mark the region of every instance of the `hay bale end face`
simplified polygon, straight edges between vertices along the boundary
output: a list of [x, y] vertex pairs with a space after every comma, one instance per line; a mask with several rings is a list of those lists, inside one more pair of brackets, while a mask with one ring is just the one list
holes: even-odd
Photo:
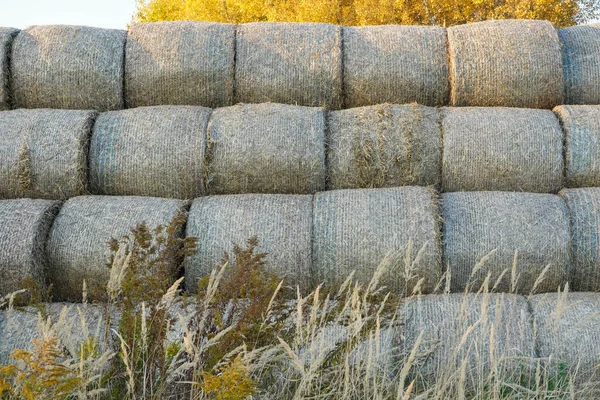
[[85, 194], [88, 186], [88, 150], [92, 126], [97, 115], [96, 112], [90, 111], [41, 109], [35, 110], [20, 109], [11, 111], [0, 112], [0, 198], [22, 198], [26, 197], [52, 199], [62, 199]]
[[12, 28], [0, 27], [0, 111], [11, 109], [10, 78], [10, 56], [14, 37], [19, 33], [19, 30]]
[[126, 31], [76, 26], [50, 25], [48, 26], [34, 26], [20, 32], [14, 40], [12, 54], [12, 86], [15, 108], [41, 108], [86, 109], [102, 111], [119, 109], [123, 108], [123, 71]]
[[236, 48], [236, 89], [237, 102], [256, 103], [269, 102], [338, 109], [342, 107], [342, 60], [341, 27], [332, 25], [312, 23], [251, 23], [238, 26]]
[[563, 75], [561, 49], [557, 33], [552, 24], [547, 21], [517, 20], [498, 20], [481, 22], [457, 26], [448, 29], [451, 89], [451, 104], [455, 106], [497, 106], [551, 109], [563, 102]]
[[129, 29], [126, 47], [125, 88], [126, 103], [129, 108], [144, 106], [163, 105], [196, 105], [216, 108], [231, 105], [233, 101], [235, 44], [236, 25], [190, 21], [151, 23], [135, 24]]
[[[548, 194], [505, 192], [458, 192], [442, 194], [442, 212], [444, 219], [444, 238], [445, 248], [443, 265], [451, 270], [451, 292], [462, 292], [467, 288], [472, 291], [478, 291], [485, 279], [490, 273], [489, 290], [530, 294], [543, 270], [549, 265], [550, 267], [536, 287], [536, 292], [555, 291], [568, 282], [568, 271], [571, 260], [571, 244], [569, 220], [565, 203], [559, 196]], [[476, 271], [473, 270], [478, 263], [482, 267]], [[517, 256], [515, 265], [515, 251]]]
[[563, 133], [558, 120], [550, 110], [542, 110], [507, 108], [466, 108], [444, 108], [443, 113], [443, 150], [442, 185], [444, 192], [485, 190], [490, 191], [514, 191], [556, 193], [563, 185]]
[[383, 104], [381, 105], [329, 112], [327, 150], [330, 189], [389, 187], [411, 185], [427, 186], [438, 183], [441, 167], [441, 132], [436, 109], [417, 105], [395, 105]]
[[325, 118], [323, 109], [265, 103], [267, 104], [249, 105], [244, 104], [218, 109], [213, 112], [208, 128], [208, 176], [207, 189], [210, 194], [265, 193], [280, 194], [310, 194], [324, 189], [326, 172], [324, 143], [325, 139]]
[[356, 271], [356, 278], [365, 285], [370, 281], [378, 265], [389, 255], [390, 266], [381, 283], [398, 293], [412, 292], [418, 280], [424, 277], [424, 282], [421, 289], [424, 293], [431, 291], [438, 282], [441, 272], [440, 218], [436, 195], [431, 188], [406, 186], [397, 188], [342, 190], [319, 193], [315, 195], [314, 202], [313, 265], [318, 282], [341, 283], [349, 276], [352, 271]]
[[152, 196], [169, 198], [190, 199], [204, 195], [204, 162], [206, 129], [211, 110], [203, 107], [183, 106], [155, 106], [103, 113], [99, 116], [94, 128], [90, 149], [90, 186], [93, 194], [116, 195]]
[[343, 27], [344, 87], [346, 107], [357, 107], [388, 103], [402, 104], [415, 102], [429, 106], [437, 106], [448, 105], [449, 91], [447, 47], [446, 29], [439, 27], [413, 26], [389, 26]]
[[[62, 300], [81, 301], [83, 279], [87, 283], [89, 299], [102, 299], [105, 294], [104, 287], [109, 277], [110, 250], [107, 243], [112, 239], [120, 240], [139, 224], [143, 222], [151, 229], [161, 225], [167, 226], [179, 212], [185, 212], [185, 201], [144, 197], [83, 196], [72, 198], [66, 202], [58, 215], [50, 232], [47, 247], [49, 282], [53, 284], [53, 294], [55, 299]], [[179, 265], [172, 265], [174, 277], [178, 271]]]
[[187, 258], [185, 264], [186, 289], [190, 292], [196, 292], [198, 280], [220, 265], [225, 252], [233, 257], [232, 249], [235, 244], [245, 248], [247, 240], [255, 236], [259, 239], [258, 252], [267, 252], [267, 266], [290, 286], [298, 285], [305, 290], [313, 289], [311, 236], [312, 232], [312, 195], [249, 194], [241, 195], [211, 196], [195, 200], [190, 210], [187, 227], [187, 237], [199, 237], [197, 253]]

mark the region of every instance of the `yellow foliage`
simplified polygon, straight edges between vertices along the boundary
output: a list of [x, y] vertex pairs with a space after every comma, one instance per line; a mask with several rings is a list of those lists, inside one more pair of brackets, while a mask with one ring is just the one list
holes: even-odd
[[202, 372], [201, 375], [203, 382], [200, 387], [206, 394], [211, 395], [214, 400], [242, 400], [254, 393], [256, 387], [255, 383], [248, 375], [246, 366], [240, 356], [237, 356], [232, 362], [219, 368], [219, 372], [217, 374]]

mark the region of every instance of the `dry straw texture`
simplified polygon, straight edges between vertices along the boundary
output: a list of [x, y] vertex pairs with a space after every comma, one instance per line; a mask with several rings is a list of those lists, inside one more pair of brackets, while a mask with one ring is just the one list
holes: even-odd
[[[444, 228], [445, 249], [444, 254], [444, 266], [451, 268], [451, 292], [460, 292], [466, 289], [478, 290], [486, 277], [490, 275], [489, 288], [502, 292], [514, 292], [528, 294], [535, 286], [537, 292], [555, 291], [568, 281], [568, 269], [571, 261], [570, 250], [571, 245], [569, 221], [566, 204], [559, 196], [548, 194], [504, 192], [458, 192], [442, 194], [442, 210], [445, 223]], [[537, 282], [542, 272], [548, 266], [541, 282]]]
[[21, 198], [25, 197], [55, 199], [64, 199], [86, 193], [88, 177], [88, 155], [89, 143], [92, 127], [97, 114], [91, 111], [39, 109], [35, 110], [20, 109], [11, 111], [0, 112], [0, 198]]
[[567, 187], [589, 187], [600, 186], [600, 106], [577, 105], [573, 106], [557, 106], [554, 111], [560, 118], [564, 132], [565, 174]]
[[514, 20], [498, 20], [462, 25], [448, 29], [450, 59], [451, 91], [451, 103], [455, 106], [500, 106], [550, 109], [563, 102], [563, 75], [560, 43], [556, 31], [551, 23], [546, 21]]
[[558, 120], [550, 110], [542, 110], [507, 108], [447, 108], [443, 110], [443, 152], [442, 185], [444, 192], [487, 190], [491, 191], [515, 191], [555, 193], [563, 186], [563, 134]]
[[558, 30], [558, 35], [562, 43], [562, 48], [564, 71], [565, 104], [600, 104], [600, 24], [590, 24], [592, 25], [575, 26]]
[[236, 50], [236, 91], [237, 101], [251, 103], [271, 102], [338, 109], [342, 107], [342, 60], [341, 27], [332, 25], [305, 23], [251, 23], [238, 26]]
[[45, 249], [48, 233], [59, 208], [59, 202], [44, 200], [19, 199], [15, 200], [0, 200], [0, 298], [21, 288], [24, 279], [31, 278], [43, 287], [46, 283], [45, 272], [46, 264]]
[[53, 25], [54, 26], [35, 26], [20, 32], [13, 43], [12, 62], [12, 85], [15, 108], [42, 108], [87, 109], [103, 111], [123, 108], [123, 71], [126, 31], [86, 27]]
[[177, 200], [143, 197], [82, 196], [70, 199], [63, 206], [53, 225], [48, 239], [47, 252], [49, 263], [49, 281], [54, 287], [54, 299], [81, 301], [82, 295], [83, 279], [87, 282], [89, 299], [101, 298], [104, 293], [103, 286], [108, 282], [110, 253], [107, 243], [112, 238], [119, 240], [130, 233], [131, 229], [144, 221], [151, 230], [160, 225], [168, 225], [175, 216], [185, 208], [185, 202]]
[[204, 194], [204, 172], [205, 134], [211, 110], [203, 107], [185, 106], [154, 106], [104, 113], [100, 115], [94, 127], [90, 150], [90, 186], [93, 194], [150, 196], [186, 199], [194, 198]]
[[10, 89], [10, 54], [14, 37], [18, 34], [19, 30], [11, 28], [0, 27], [0, 111], [10, 109], [11, 102]]
[[261, 193], [294, 194], [310, 194], [324, 189], [326, 172], [324, 143], [325, 139], [325, 118], [323, 109], [267, 103], [255, 105], [242, 104], [215, 110], [209, 123], [207, 138], [208, 144], [208, 192], [214, 194]]
[[383, 104], [379, 105], [330, 112], [328, 120], [328, 142], [327, 149], [330, 189], [389, 187], [409, 185], [427, 186], [438, 183], [441, 169], [441, 132], [436, 109], [417, 105], [395, 105]]
[[196, 105], [216, 108], [232, 104], [234, 87], [234, 69], [236, 25], [188, 21], [134, 24], [129, 30], [126, 48], [126, 64], [125, 69], [126, 103], [128, 107], [134, 107], [158, 105]]
[[399, 292], [407, 290], [410, 294], [419, 279], [424, 278], [422, 290], [426, 292], [431, 291], [439, 279], [441, 272], [440, 216], [435, 194], [432, 188], [406, 186], [401, 188], [342, 190], [318, 193], [314, 199], [313, 265], [318, 282], [342, 282], [352, 271], [356, 271], [356, 278], [362, 283], [368, 283], [381, 260], [387, 257], [391, 265], [382, 282], [392, 290]]
[[311, 271], [312, 259], [311, 241], [312, 237], [312, 196], [302, 195], [249, 194], [245, 195], [211, 196], [195, 200], [190, 211], [187, 227], [187, 236], [198, 237], [198, 252], [185, 260], [186, 289], [191, 292], [196, 292], [198, 279], [208, 274], [220, 264], [225, 252], [230, 254], [234, 244], [245, 246], [248, 239], [255, 236], [260, 240], [257, 252], [268, 252], [268, 266], [288, 285], [294, 286], [299, 285], [304, 289], [314, 289]]
[[429, 106], [437, 106], [448, 105], [449, 93], [447, 46], [446, 29], [439, 27], [417, 26], [390, 26], [343, 27], [344, 83], [345, 107], [359, 107], [389, 102], [399, 104], [415, 102]]

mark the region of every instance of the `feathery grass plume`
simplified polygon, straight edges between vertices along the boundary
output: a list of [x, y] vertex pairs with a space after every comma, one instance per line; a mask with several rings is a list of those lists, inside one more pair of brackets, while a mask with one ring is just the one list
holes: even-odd
[[4, 27], [0, 27], [0, 111], [9, 110], [11, 107], [10, 78], [10, 62], [12, 45], [14, 38], [19, 32], [17, 29]]

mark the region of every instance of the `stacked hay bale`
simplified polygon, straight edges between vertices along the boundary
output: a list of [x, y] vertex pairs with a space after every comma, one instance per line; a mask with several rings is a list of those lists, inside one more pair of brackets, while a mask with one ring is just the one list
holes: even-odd
[[134, 24], [129, 30], [126, 47], [126, 58], [125, 73], [126, 87], [125, 98], [128, 108], [157, 105], [194, 105], [210, 107], [219, 107], [231, 105], [233, 101], [235, 44], [236, 25], [188, 21]]
[[451, 89], [451, 104], [455, 106], [500, 106], [550, 109], [563, 102], [563, 77], [561, 49], [557, 33], [552, 24], [546, 21], [514, 20], [500, 20], [475, 23], [448, 28]]
[[127, 110], [108, 112], [101, 114], [94, 127], [90, 150], [90, 187], [93, 194], [152, 196], [185, 199], [195, 198], [204, 194], [204, 174], [205, 134], [211, 110], [203, 107], [183, 106], [154, 106]]
[[45, 248], [47, 236], [54, 219], [59, 210], [60, 202], [45, 200], [18, 199], [14, 200], [0, 200], [0, 298], [20, 289], [29, 281], [43, 289], [47, 283], [45, 274], [46, 266]]
[[186, 236], [199, 238], [197, 253], [187, 258], [185, 264], [186, 289], [190, 292], [196, 292], [198, 280], [220, 265], [225, 252], [232, 256], [233, 245], [245, 246], [248, 239], [255, 237], [259, 240], [258, 252], [268, 253], [267, 266], [290, 286], [299, 285], [303, 290], [313, 289], [312, 268], [312, 196], [302, 195], [249, 194], [241, 195], [211, 196], [195, 200], [190, 210]]
[[446, 29], [439, 27], [417, 26], [389, 26], [343, 27], [343, 55], [345, 107], [359, 107], [389, 102], [399, 104], [415, 102], [429, 106], [440, 106], [448, 104], [449, 90]]
[[10, 56], [14, 37], [18, 34], [19, 30], [11, 28], [0, 27], [0, 111], [11, 109], [10, 82]]
[[397, 293], [412, 293], [421, 278], [420, 290], [425, 293], [433, 290], [441, 275], [440, 217], [436, 196], [432, 188], [406, 186], [406, 187], [379, 189], [342, 190], [318, 193], [314, 199], [313, 256], [314, 272], [318, 282], [341, 283], [354, 271], [357, 279], [364, 284], [368, 283], [377, 267], [385, 259], [389, 264], [381, 283]]
[[270, 102], [337, 109], [342, 107], [342, 58], [341, 27], [332, 25], [311, 23], [251, 23], [238, 26], [236, 46], [236, 92], [237, 102], [257, 103]]
[[555, 193], [563, 186], [563, 134], [558, 120], [550, 110], [542, 110], [507, 108], [447, 108], [443, 110], [443, 152], [442, 187], [445, 192], [486, 190], [491, 191], [515, 191]]
[[244, 104], [218, 109], [213, 112], [208, 128], [208, 174], [207, 189], [210, 194], [262, 193], [285, 194], [310, 194], [325, 189], [325, 118], [323, 109], [267, 103], [268, 104]]
[[50, 25], [52, 26], [34, 26], [20, 32], [14, 40], [12, 55], [12, 86], [15, 108], [42, 108], [87, 109], [103, 111], [123, 108], [123, 72], [126, 31], [74, 26]]
[[428, 186], [438, 183], [441, 166], [442, 149], [441, 142], [441, 132], [436, 109], [417, 105], [395, 105], [383, 104], [379, 105], [330, 112], [328, 119], [327, 156], [329, 176], [329, 188], [334, 189], [388, 187], [410, 185]]
[[19, 110], [0, 112], [0, 198], [21, 198], [25, 197], [55, 199], [64, 199], [86, 193], [88, 177], [88, 150], [92, 126], [97, 114], [92, 111], [37, 109], [39, 110]]
[[[489, 289], [503, 292], [522, 293], [555, 291], [568, 281], [568, 271], [571, 260], [571, 246], [569, 219], [565, 203], [559, 196], [547, 194], [504, 192], [458, 192], [442, 194], [442, 213], [445, 221], [444, 230], [445, 247], [443, 264], [451, 268], [451, 291], [478, 290], [489, 274]], [[537, 280], [546, 267], [548, 267], [541, 281]]]
[[[108, 280], [110, 271], [111, 253], [107, 243], [112, 239], [120, 240], [131, 233], [131, 229], [143, 222], [152, 230], [161, 225], [166, 226], [180, 213], [185, 211], [186, 202], [178, 200], [143, 197], [82, 196], [69, 199], [63, 206], [53, 225], [48, 238], [47, 249], [49, 281], [54, 287], [54, 299], [81, 301], [83, 281], [86, 281], [89, 299], [104, 299], [104, 287]], [[173, 277], [178, 273], [179, 265], [172, 265]]]

